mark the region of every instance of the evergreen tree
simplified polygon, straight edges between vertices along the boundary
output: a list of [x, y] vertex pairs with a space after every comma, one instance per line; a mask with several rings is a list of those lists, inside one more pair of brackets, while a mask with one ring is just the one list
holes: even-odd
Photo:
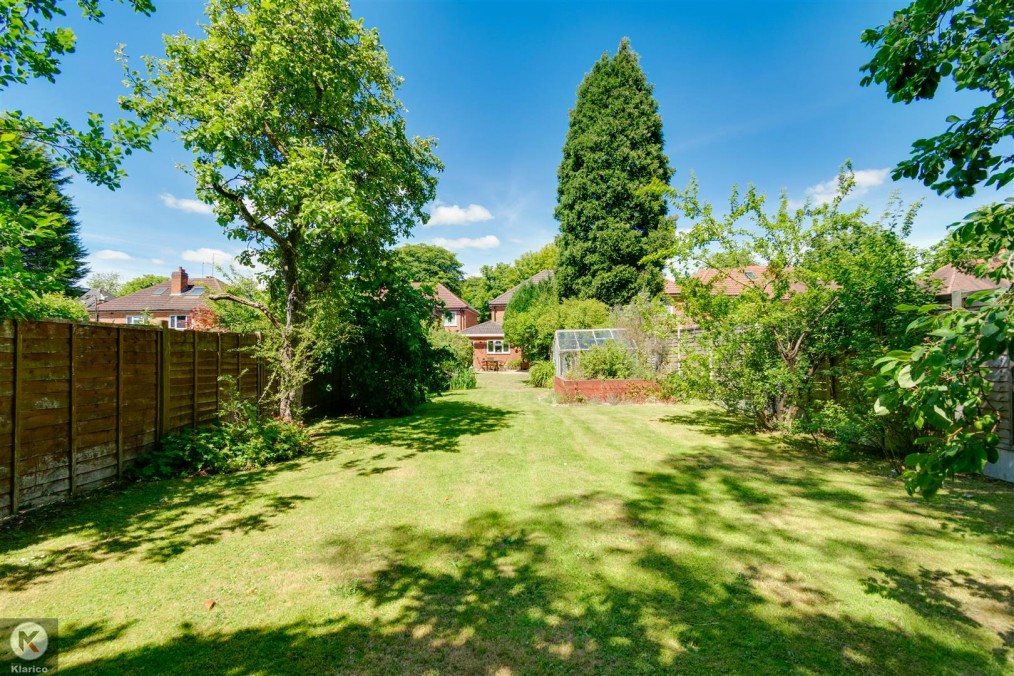
[[7, 171], [8, 187], [4, 194], [16, 208], [53, 216], [51, 236], [21, 247], [24, 267], [32, 272], [51, 273], [64, 293], [75, 293], [74, 288], [88, 272], [84, 259], [86, 252], [78, 236], [79, 225], [76, 219], [77, 210], [62, 189], [70, 181], [39, 146], [21, 142], [11, 157]]
[[642, 259], [660, 248], [664, 244], [666, 207], [661, 196], [642, 190], [654, 181], [668, 182], [673, 174], [663, 150], [662, 122], [652, 88], [639, 64], [638, 56], [624, 37], [615, 56], [603, 55], [580, 85], [558, 173], [558, 205], [555, 212], [561, 228], [557, 282], [562, 297], [596, 298], [608, 304], [627, 303], [642, 290], [655, 295], [662, 287], [661, 263], [642, 264]]

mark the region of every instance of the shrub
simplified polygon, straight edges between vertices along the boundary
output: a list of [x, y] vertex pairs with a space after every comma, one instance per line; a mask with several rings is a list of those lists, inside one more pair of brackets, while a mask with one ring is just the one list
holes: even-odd
[[509, 370], [520, 370], [524, 368], [526, 362], [522, 359], [518, 358], [516, 359], [512, 359], [506, 362], [505, 367]]
[[428, 334], [428, 341], [436, 356], [435, 368], [443, 381], [443, 388], [451, 390], [472, 389], [476, 387], [477, 383], [473, 365], [474, 348], [472, 343], [467, 337], [457, 333], [446, 332], [441, 326], [432, 325]]
[[163, 439], [161, 449], [139, 458], [132, 469], [132, 473], [136, 478], [154, 480], [198, 474], [205, 475], [241, 471], [292, 459], [308, 453], [312, 448], [310, 436], [300, 424], [260, 416], [255, 405], [240, 398], [233, 379], [226, 377], [227, 391], [224, 405], [218, 421], [212, 425], [197, 429], [188, 429]]
[[627, 347], [615, 341], [610, 341], [593, 347], [581, 353], [577, 364], [575, 376], [590, 379], [625, 379], [634, 377], [638, 372], [636, 357]]
[[473, 364], [474, 350], [472, 342], [465, 336], [459, 333], [452, 333], [445, 330], [440, 326], [434, 324], [429, 328], [428, 337], [430, 345], [437, 350], [445, 349], [444, 363], [451, 366], [454, 371], [470, 368]]
[[542, 361], [531, 364], [528, 371], [529, 377], [527, 382], [530, 386], [543, 388], [548, 387], [552, 384], [555, 374], [555, 370], [554, 365], [550, 362]]
[[454, 390], [475, 389], [477, 385], [476, 373], [473, 367], [469, 366], [468, 368], [456, 370], [451, 375], [449, 382], [449, 389]]
[[429, 330], [433, 324], [433, 302], [416, 289], [395, 269], [385, 268], [377, 272], [359, 291], [344, 302], [335, 319], [335, 330], [319, 345], [324, 386], [329, 389], [328, 413], [353, 413], [369, 417], [386, 417], [406, 415], [433, 395], [447, 390], [452, 370], [471, 364], [448, 347], [435, 348], [431, 343]]

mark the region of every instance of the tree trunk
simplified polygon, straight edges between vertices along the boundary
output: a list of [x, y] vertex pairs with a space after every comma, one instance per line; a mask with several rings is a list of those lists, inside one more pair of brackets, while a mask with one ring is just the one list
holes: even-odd
[[300, 330], [304, 319], [302, 294], [299, 287], [293, 246], [282, 251], [282, 274], [286, 289], [286, 313], [279, 358], [279, 367], [281, 371], [279, 399], [279, 417], [288, 422], [294, 421], [302, 404], [303, 386], [300, 365], [295, 362], [299, 357]]

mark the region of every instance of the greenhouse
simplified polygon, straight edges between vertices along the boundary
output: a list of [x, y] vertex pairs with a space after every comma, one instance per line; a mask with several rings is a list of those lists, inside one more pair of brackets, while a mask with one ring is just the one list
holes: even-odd
[[632, 346], [625, 329], [606, 328], [608, 329], [571, 329], [557, 330], [554, 335], [553, 350], [553, 361], [555, 368], [555, 375], [563, 379], [567, 379], [569, 373], [573, 371], [581, 353], [593, 347], [611, 342], [621, 343], [630, 350]]

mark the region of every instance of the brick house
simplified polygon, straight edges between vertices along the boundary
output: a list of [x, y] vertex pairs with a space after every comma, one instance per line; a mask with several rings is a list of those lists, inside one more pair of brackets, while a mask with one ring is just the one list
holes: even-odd
[[225, 285], [215, 277], [189, 278], [185, 270], [181, 267], [172, 273], [170, 280], [139, 291], [98, 304], [89, 309], [90, 318], [95, 322], [125, 324], [143, 324], [149, 317], [152, 324], [168, 324], [169, 328], [180, 329], [190, 328], [191, 314], [198, 308], [206, 306], [206, 294], [221, 292]]
[[[434, 308], [434, 314], [438, 319], [445, 330], [452, 333], [461, 332], [470, 327], [474, 326], [478, 323], [479, 313], [441, 283], [436, 283], [435, 288], [435, 300], [441, 301], [439, 305]], [[421, 283], [413, 282], [412, 286], [417, 289], [421, 287]]]
[[501, 370], [509, 361], [522, 359], [521, 349], [509, 345], [505, 340], [502, 323], [507, 306], [515, 293], [523, 284], [530, 283], [536, 284], [553, 277], [553, 270], [543, 270], [490, 301], [491, 320], [474, 326], [461, 332], [473, 342], [475, 368], [483, 370]]

